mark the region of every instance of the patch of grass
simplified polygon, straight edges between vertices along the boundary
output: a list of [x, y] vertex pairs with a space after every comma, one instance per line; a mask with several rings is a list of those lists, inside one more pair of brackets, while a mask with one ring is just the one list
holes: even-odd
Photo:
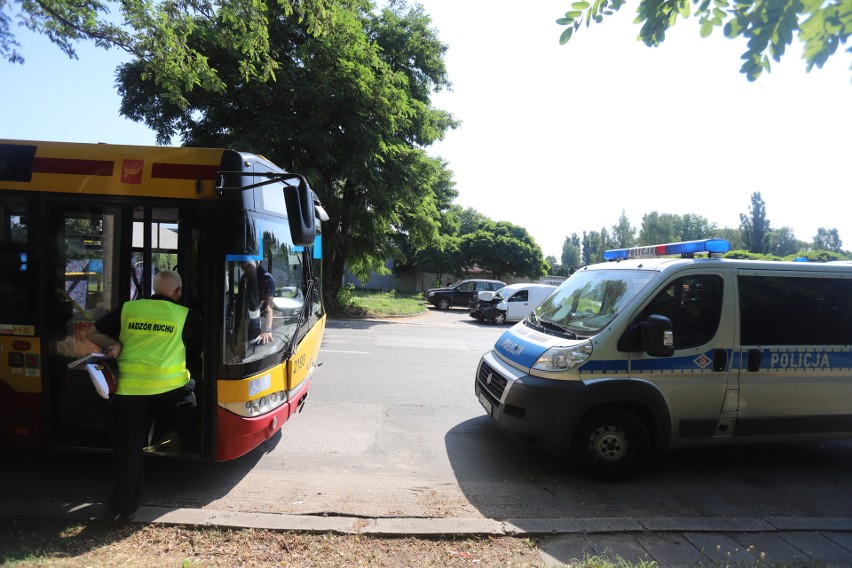
[[404, 293], [391, 290], [387, 292], [367, 291], [353, 291], [352, 300], [356, 305], [364, 309], [368, 316], [382, 316], [415, 315], [425, 312], [425, 303], [421, 293]]

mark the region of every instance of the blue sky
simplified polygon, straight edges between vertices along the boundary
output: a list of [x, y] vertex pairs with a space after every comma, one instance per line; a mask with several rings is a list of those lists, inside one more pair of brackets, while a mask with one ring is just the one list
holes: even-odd
[[[448, 49], [446, 60], [453, 90], [437, 94], [433, 102], [461, 119], [463, 125], [427, 151], [446, 159], [455, 175], [460, 205], [527, 228], [547, 255], [560, 256], [563, 240], [572, 233], [610, 228], [624, 211], [635, 227], [646, 213], [697, 213], [724, 227], [738, 227], [740, 213], [747, 213], [752, 192], [761, 191], [772, 227], [791, 227], [798, 239], [810, 241], [819, 227], [837, 228], [846, 249], [852, 249], [848, 172], [852, 146], [852, 115], [849, 54], [839, 53], [821, 70], [805, 73], [798, 44], [760, 80], [750, 84], [738, 71], [744, 44], [715, 35], [701, 40], [695, 19], [680, 21], [660, 48], [648, 48], [635, 40], [639, 28], [632, 23], [635, 1], [604, 23], [580, 30], [566, 47], [558, 45], [561, 28], [554, 23], [570, 5], [570, 0], [539, 0], [523, 3], [500, 0], [426, 0], [421, 1]], [[44, 38], [21, 34], [25, 65], [0, 64], [0, 138], [135, 144], [154, 144], [152, 131], [121, 117], [114, 82], [115, 67], [127, 57], [122, 53], [81, 45], [78, 60], [70, 60]]]

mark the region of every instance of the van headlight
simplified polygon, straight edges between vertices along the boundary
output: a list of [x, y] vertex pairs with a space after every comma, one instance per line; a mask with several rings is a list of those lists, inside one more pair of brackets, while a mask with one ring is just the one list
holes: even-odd
[[558, 346], [550, 348], [538, 358], [531, 368], [547, 372], [556, 372], [568, 370], [578, 367], [580, 365], [591, 356], [593, 349], [591, 341], [587, 341], [571, 346]]

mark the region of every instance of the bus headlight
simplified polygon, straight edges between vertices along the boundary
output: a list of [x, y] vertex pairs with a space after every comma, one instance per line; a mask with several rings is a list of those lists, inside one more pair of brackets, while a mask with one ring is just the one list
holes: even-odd
[[580, 343], [572, 346], [559, 346], [550, 348], [538, 358], [531, 368], [547, 372], [556, 372], [568, 370], [576, 368], [592, 355], [593, 348], [590, 341], [584, 341]]
[[254, 417], [262, 415], [272, 411], [280, 407], [286, 402], [287, 396], [285, 391], [277, 391], [259, 398], [244, 402], [218, 403], [221, 407], [235, 414], [245, 417]]

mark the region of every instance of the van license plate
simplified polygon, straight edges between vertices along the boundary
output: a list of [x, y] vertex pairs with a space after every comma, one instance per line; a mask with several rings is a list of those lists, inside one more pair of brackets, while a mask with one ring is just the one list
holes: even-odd
[[491, 403], [482, 392], [478, 392], [478, 398], [480, 403], [490, 416], [492, 413], [492, 405]]

